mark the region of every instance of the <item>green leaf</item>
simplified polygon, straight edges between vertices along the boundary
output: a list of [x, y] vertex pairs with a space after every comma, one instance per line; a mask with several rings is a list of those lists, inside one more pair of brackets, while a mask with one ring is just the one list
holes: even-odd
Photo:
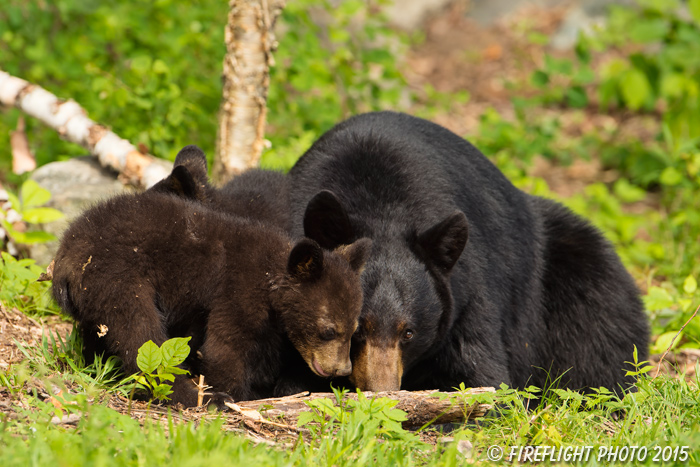
[[153, 60], [150, 56], [141, 55], [136, 57], [131, 60], [131, 69], [139, 75], [143, 75], [150, 71]]
[[162, 381], [168, 381], [172, 382], [176, 379], [175, 378], [172, 374], [167, 372], [162, 366], [158, 366], [157, 370], [157, 374], [158, 378]]
[[164, 374], [165, 373], [169, 373], [174, 375], [181, 374], [189, 374], [188, 370], [177, 367], [168, 366], [163, 369]]
[[140, 347], [138, 351], [137, 364], [141, 371], [147, 374], [152, 374], [162, 362], [163, 358], [161, 350], [153, 341], [149, 340]]
[[625, 178], [620, 178], [614, 185], [613, 190], [616, 196], [624, 203], [631, 203], [640, 201], [646, 198], [646, 191], [632, 184]]
[[537, 70], [532, 74], [531, 81], [535, 86], [542, 87], [546, 86], [549, 82], [549, 75], [545, 72], [541, 70]]
[[629, 32], [631, 39], [636, 42], [647, 43], [657, 41], [663, 39], [670, 29], [670, 25], [668, 21], [664, 19], [659, 18], [657, 19], [645, 19], [633, 24]]
[[164, 342], [161, 348], [162, 352], [163, 366], [174, 367], [182, 363], [186, 359], [190, 352], [190, 348], [188, 343], [191, 337], [185, 338], [173, 338]]
[[656, 311], [668, 308], [674, 304], [675, 302], [668, 292], [665, 289], [655, 286], [649, 288], [648, 294], [642, 298], [648, 311]]
[[47, 190], [43, 188], [36, 182], [34, 180], [28, 179], [22, 185], [20, 191], [20, 195], [22, 202], [22, 209], [24, 210], [28, 208], [43, 205], [51, 199], [51, 193]]
[[8, 199], [11, 205], [12, 209], [16, 210], [17, 212], [21, 212], [21, 204], [18, 197], [13, 193], [9, 191], [7, 191]]
[[[651, 350], [652, 353], [661, 353], [666, 351], [670, 347], [672, 349], [676, 347], [681, 340], [683, 333], [678, 336], [678, 339], [674, 340], [674, 338], [678, 332], [676, 331], [670, 331], [662, 334], [657, 338]], [[673, 346], [671, 347], [672, 342]]]
[[567, 102], [570, 107], [577, 108], [585, 108], [588, 104], [588, 99], [585, 90], [582, 86], [573, 86], [566, 91]]
[[645, 74], [636, 68], [633, 68], [624, 73], [620, 82], [621, 93], [625, 102], [630, 109], [635, 110], [640, 109], [651, 95], [651, 87]]
[[659, 180], [663, 185], [672, 186], [678, 185], [683, 179], [683, 175], [679, 171], [672, 167], [667, 167], [662, 172]]
[[668, 73], [663, 75], [661, 80], [660, 91], [662, 97], [669, 98], [675, 98], [680, 97], [684, 94], [686, 78], [682, 73]]
[[316, 418], [314, 413], [310, 411], [306, 411], [300, 413], [297, 419], [297, 427], [301, 427], [311, 422]]
[[56, 209], [45, 207], [41, 207], [37, 208], [33, 208], [27, 209], [23, 211], [23, 218], [26, 222], [34, 224], [38, 224], [49, 223], [63, 218], [64, 214], [60, 211]]
[[27, 245], [31, 244], [44, 243], [56, 240], [55, 236], [47, 232], [41, 231], [19, 232], [13, 229], [7, 229], [10, 236], [18, 243]]
[[690, 12], [693, 18], [698, 25], [700, 25], [700, 0], [689, 0], [688, 6], [690, 10]]
[[693, 294], [697, 289], [697, 282], [693, 275], [688, 275], [684, 281], [683, 288], [684, 291], [688, 294]]
[[166, 74], [169, 72], [169, 68], [165, 62], [159, 59], [156, 59], [153, 64], [153, 72], [157, 74]]

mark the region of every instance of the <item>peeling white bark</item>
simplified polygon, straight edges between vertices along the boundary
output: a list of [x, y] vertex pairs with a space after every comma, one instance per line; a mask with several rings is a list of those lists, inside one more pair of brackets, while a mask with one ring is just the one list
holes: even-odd
[[66, 140], [80, 145], [97, 157], [102, 165], [113, 169], [120, 173], [120, 180], [138, 186], [149, 187], [170, 174], [167, 165], [152, 156], [143, 154], [131, 143], [121, 138], [105, 127], [88, 118], [84, 109], [76, 101], [60, 99], [53, 94], [38, 86], [0, 70], [0, 105], [18, 108], [28, 115], [34, 117], [55, 130]]
[[273, 32], [274, 23], [285, 5], [285, 0], [230, 0], [227, 25], [225, 31], [225, 41], [227, 50], [223, 65], [223, 99], [219, 114], [219, 126], [217, 138], [217, 146], [212, 175], [215, 180], [222, 183], [246, 169], [257, 166], [264, 146], [264, 135], [266, 119], [266, 103], [269, 84], [269, 68], [273, 63], [272, 51], [276, 48], [276, 42]]

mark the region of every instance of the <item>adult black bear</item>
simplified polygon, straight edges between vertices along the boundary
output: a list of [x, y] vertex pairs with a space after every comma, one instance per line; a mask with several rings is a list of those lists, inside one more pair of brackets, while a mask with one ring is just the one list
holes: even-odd
[[540, 387], [561, 375], [560, 386], [578, 389], [603, 386], [617, 391], [629, 387], [635, 379], [624, 375], [636, 345], [640, 360], [646, 359], [649, 330], [637, 288], [611, 246], [594, 227], [559, 204], [518, 191], [473, 145], [438, 125], [403, 114], [384, 112], [355, 116], [326, 132], [290, 170], [293, 234], [311, 237], [328, 249], [368, 236], [374, 243], [363, 277], [364, 302], [360, 328], [353, 340], [353, 383], [364, 390], [451, 389], [463, 382], [469, 386], [497, 386], [502, 383], [521, 388], [530, 384]]
[[[169, 178], [170, 188], [160, 184], [143, 193], [118, 196], [88, 210], [67, 229], [55, 259], [53, 293], [60, 306], [79, 322], [88, 359], [97, 351], [120, 356], [126, 373], [138, 371], [136, 360], [138, 348], [149, 339], [160, 345], [169, 337], [193, 335], [194, 347], [201, 345], [201, 371], [215, 391], [223, 391], [235, 399], [257, 398], [272, 395], [286, 355], [299, 354], [313, 371], [321, 377], [350, 374], [349, 345], [360, 314], [362, 295], [359, 274], [372, 243], [366, 238], [336, 252], [323, 251], [316, 242], [304, 238], [293, 245], [288, 234], [277, 228], [214, 211], [181, 193], [198, 193], [196, 184], [186, 167], [178, 166]], [[177, 376], [171, 401], [195, 406], [197, 391], [187, 377]], [[220, 392], [211, 398], [218, 406], [228, 397]], [[175, 185], [180, 193], [168, 192]]]

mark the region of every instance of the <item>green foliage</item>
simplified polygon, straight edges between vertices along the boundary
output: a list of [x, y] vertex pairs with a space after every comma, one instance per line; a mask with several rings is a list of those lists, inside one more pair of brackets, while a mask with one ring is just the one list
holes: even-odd
[[416, 435], [403, 429], [400, 423], [406, 420], [406, 413], [395, 408], [397, 401], [385, 398], [376, 398], [369, 399], [359, 390], [357, 400], [343, 399], [344, 393], [334, 389], [336, 400], [318, 399], [307, 402], [312, 411], [301, 414], [298, 421], [299, 426], [311, 429], [312, 437], [309, 443], [299, 447], [300, 454], [307, 456], [316, 454], [323, 465], [332, 465], [367, 464], [374, 461], [380, 464], [405, 465], [410, 462], [411, 457], [418, 455], [429, 448]]
[[[171, 158], [186, 144], [197, 143], [210, 153], [213, 149], [217, 110], [221, 94], [220, 73], [224, 51], [223, 26], [226, 19], [227, 3], [210, 0], [183, 3], [173, 0], [118, 2], [67, 0], [55, 2], [8, 0], [0, 12], [0, 61], [6, 71], [40, 85], [61, 97], [74, 99], [84, 107], [92, 119], [111, 126], [114, 131], [135, 144], [143, 143], [157, 156]], [[41, 128], [35, 121], [28, 120], [28, 129], [40, 165], [59, 158], [84, 153], [81, 148], [61, 141], [55, 131]], [[0, 125], [5, 129], [15, 124], [17, 111], [3, 116]], [[0, 132], [0, 147], [9, 147], [6, 130]]]
[[[476, 141], [517, 186], [539, 195], [554, 197], [543, 182], [527, 175], [534, 156], [541, 156], [563, 163], [593, 154], [609, 169], [616, 171], [620, 177], [613, 183], [593, 183], [583, 193], [562, 201], [578, 213], [592, 220], [615, 245], [625, 264], [639, 280], [647, 283], [648, 291], [645, 302], [657, 340], [652, 351], [664, 351], [697, 304], [698, 295], [691, 282], [700, 274], [700, 242], [700, 138], [700, 62], [696, 59], [700, 45], [700, 26], [697, 1], [688, 2], [691, 18], [680, 13], [678, 1], [639, 0], [636, 7], [612, 6], [606, 26], [591, 35], [579, 37], [574, 59], [546, 56], [543, 68], [532, 74], [532, 82], [538, 91], [532, 98], [516, 100], [517, 120], [513, 123], [487, 113]], [[591, 101], [597, 101], [602, 109], [616, 107], [639, 113], [661, 113], [658, 138], [651, 141], [625, 141], [614, 131], [565, 138], [554, 120], [534, 120], [528, 116], [534, 107], [551, 104], [591, 110]], [[688, 325], [675, 346], [700, 347], [700, 325], [694, 320]], [[593, 60], [594, 54], [614, 48], [621, 52], [599, 65]]]
[[145, 388], [149, 390], [153, 398], [160, 400], [169, 400], [168, 395], [173, 392], [169, 383], [175, 381], [175, 375], [188, 374], [187, 370], [182, 369], [177, 366], [182, 364], [190, 353], [189, 341], [191, 337], [185, 338], [173, 338], [165, 341], [161, 347], [150, 340], [143, 344], [138, 351], [137, 364], [141, 372], [132, 378]]
[[262, 156], [262, 166], [289, 169], [304, 150], [322, 133], [341, 120], [357, 113], [388, 108], [396, 109], [401, 101], [410, 99], [403, 76], [399, 70], [397, 57], [404, 51], [406, 39], [390, 29], [378, 7], [388, 1], [368, 2], [357, 0], [344, 0], [340, 2], [325, 0], [298, 0], [287, 4], [280, 17], [280, 43], [275, 55], [276, 66], [272, 68], [268, 101], [271, 149]]
[[44, 270], [36, 265], [33, 259], [17, 259], [6, 252], [0, 251], [0, 301], [21, 310], [26, 313], [56, 313], [56, 308], [52, 301], [50, 294], [50, 282], [36, 282]]
[[[51, 193], [33, 180], [28, 179], [21, 185], [19, 197], [10, 191], [7, 192], [9, 204], [19, 217], [14, 222], [21, 220], [28, 224], [42, 224], [52, 222], [64, 218], [64, 214], [54, 208], [40, 207], [51, 199]], [[17, 230], [8, 219], [9, 211], [0, 210], [0, 218], [7, 236], [16, 243], [23, 244], [31, 244], [42, 243], [56, 240], [56, 236], [40, 230], [25, 232]]]
[[[221, 97], [221, 68], [225, 50], [223, 34], [228, 10], [227, 1], [199, 0], [184, 3], [173, 0], [109, 2], [70, 0], [56, 2], [8, 0], [0, 12], [0, 61], [5, 71], [40, 85], [62, 98], [73, 98], [85, 108], [92, 119], [110, 126], [116, 133], [135, 144], [143, 144], [156, 156], [172, 159], [183, 145], [197, 143], [210, 157], [214, 152], [217, 115]], [[288, 3], [275, 27], [279, 43], [271, 73], [268, 106], [268, 134], [273, 150], [263, 156], [263, 165], [288, 169], [299, 156], [297, 139], [310, 132], [314, 138], [338, 121], [357, 112], [397, 106], [409, 97], [397, 64], [406, 40], [388, 28], [378, 8], [378, 2], [351, 1], [300, 0]], [[84, 153], [83, 149], [61, 140], [54, 130], [46, 129], [30, 118], [26, 127], [40, 164]], [[19, 112], [14, 110], [0, 116], [0, 147], [9, 147], [9, 130], [15, 127]], [[10, 172], [9, 152], [0, 152], [0, 167]]]

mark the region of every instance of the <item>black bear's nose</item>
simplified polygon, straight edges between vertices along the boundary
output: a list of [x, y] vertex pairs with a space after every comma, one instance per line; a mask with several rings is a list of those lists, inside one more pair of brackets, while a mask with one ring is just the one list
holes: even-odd
[[335, 372], [335, 376], [348, 376], [351, 374], [352, 370], [352, 365], [350, 361], [348, 361], [345, 367], [338, 368]]

